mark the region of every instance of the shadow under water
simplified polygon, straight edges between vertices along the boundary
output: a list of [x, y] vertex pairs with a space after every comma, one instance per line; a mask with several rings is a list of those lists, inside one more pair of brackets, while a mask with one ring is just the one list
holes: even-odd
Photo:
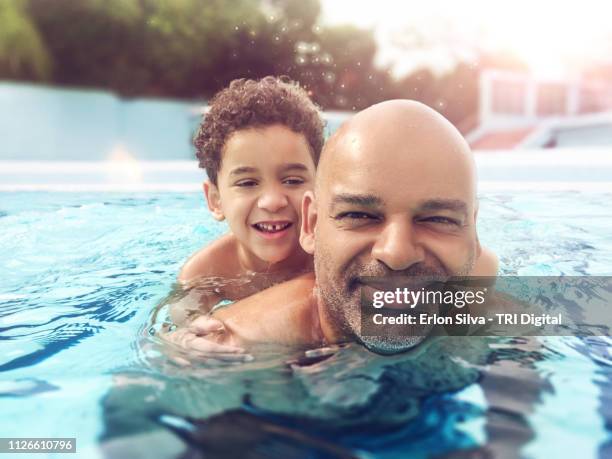
[[[254, 360], [241, 363], [224, 363], [219, 361], [174, 359], [171, 347], [151, 332], [135, 345], [141, 364], [114, 373], [114, 387], [103, 400], [104, 431], [101, 437], [102, 451], [108, 457], [207, 457], [371, 457], [518, 458], [537, 436], [530, 417], [558, 387], [558, 374], [584, 374], [578, 385], [586, 388], [585, 379], [596, 375], [590, 367], [596, 361], [602, 365], [602, 377], [611, 375], [605, 355], [596, 359], [592, 355], [582, 368], [581, 360], [568, 357], [580, 353], [586, 338], [598, 342], [596, 337], [585, 338], [571, 336], [539, 337], [433, 336], [408, 352], [389, 356], [377, 355], [355, 343], [316, 350], [307, 350], [268, 345], [251, 350]], [[176, 293], [169, 297], [181, 301], [189, 297], [189, 291]], [[609, 349], [609, 342], [602, 342], [602, 349]], [[596, 349], [592, 343], [586, 349]]]
[[[549, 387], [533, 367], [533, 363], [548, 357], [549, 352], [531, 338], [435, 337], [409, 352], [393, 356], [379, 356], [356, 344], [343, 346], [328, 354], [310, 358], [301, 352], [269, 346], [256, 353], [254, 362], [230, 365], [193, 364], [187, 367], [178, 365], [149, 350], [146, 366], [138, 371], [132, 369], [115, 375], [115, 386], [103, 402], [105, 430], [102, 437], [102, 450], [110, 457], [134, 457], [136, 450], [145, 450], [147, 457], [389, 457], [397, 456], [440, 457], [486, 457], [490, 454], [500, 457], [518, 457], [518, 451], [533, 435], [524, 417]], [[488, 442], [484, 446], [463, 432], [459, 425], [485, 416]], [[453, 399], [453, 394], [476, 384], [484, 391], [488, 407]]]

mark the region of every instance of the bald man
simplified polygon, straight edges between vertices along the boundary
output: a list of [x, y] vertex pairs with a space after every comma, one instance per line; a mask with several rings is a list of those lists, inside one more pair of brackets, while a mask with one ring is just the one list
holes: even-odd
[[[306, 252], [314, 255], [315, 275], [308, 274], [270, 288], [213, 313], [213, 317], [222, 322], [225, 329], [205, 337], [223, 346], [247, 347], [255, 343], [277, 343], [291, 345], [317, 346], [356, 340], [375, 352], [392, 353], [409, 349], [423, 340], [420, 336], [397, 337], [369, 337], [360, 335], [360, 293], [368, 276], [388, 278], [440, 277], [497, 274], [497, 261], [493, 253], [481, 251], [476, 231], [477, 205], [475, 165], [469, 147], [461, 135], [444, 117], [421, 103], [404, 100], [392, 100], [375, 105], [357, 114], [328, 141], [321, 156], [314, 193], [307, 192], [303, 199], [300, 243]], [[191, 330], [201, 334], [210, 332], [212, 322], [202, 318], [192, 324]], [[197, 349], [200, 344], [194, 334], [184, 345]]]

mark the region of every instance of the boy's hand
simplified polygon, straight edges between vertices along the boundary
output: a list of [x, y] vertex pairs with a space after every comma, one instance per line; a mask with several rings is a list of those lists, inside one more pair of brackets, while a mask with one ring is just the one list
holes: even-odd
[[[188, 357], [194, 357], [199, 360], [218, 362], [235, 363], [247, 362], [253, 360], [253, 357], [245, 352], [242, 348], [226, 344], [221, 344], [215, 341], [225, 332], [223, 323], [208, 316], [201, 316], [193, 321], [187, 328], [180, 328], [171, 332], [161, 335], [164, 340], [172, 344], [181, 348], [181, 350], [186, 352]], [[183, 358], [175, 356], [175, 361], [180, 364], [184, 365], [188, 365], [189, 361]]]

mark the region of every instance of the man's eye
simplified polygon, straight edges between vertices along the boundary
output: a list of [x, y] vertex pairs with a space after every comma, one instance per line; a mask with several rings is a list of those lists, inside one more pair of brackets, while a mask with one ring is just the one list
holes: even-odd
[[339, 214], [334, 218], [337, 220], [367, 220], [376, 219], [377, 217], [368, 213], [352, 211], [350, 212], [344, 212]]
[[242, 187], [253, 187], [257, 185], [257, 181], [250, 179], [246, 179], [235, 183], [235, 186]]
[[285, 178], [282, 183], [288, 185], [300, 185], [304, 183], [305, 181], [304, 179], [297, 177], [291, 177], [289, 178]]
[[428, 217], [421, 220], [428, 223], [430, 223], [452, 226], [461, 226], [461, 222], [455, 219], [443, 216], [431, 216], [433, 217]]

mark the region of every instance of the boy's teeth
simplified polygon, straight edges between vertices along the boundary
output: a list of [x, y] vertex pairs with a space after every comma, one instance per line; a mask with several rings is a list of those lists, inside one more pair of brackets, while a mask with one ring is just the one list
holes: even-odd
[[276, 224], [258, 223], [255, 226], [259, 229], [263, 231], [272, 232], [274, 232], [282, 230], [288, 227], [289, 223]]

